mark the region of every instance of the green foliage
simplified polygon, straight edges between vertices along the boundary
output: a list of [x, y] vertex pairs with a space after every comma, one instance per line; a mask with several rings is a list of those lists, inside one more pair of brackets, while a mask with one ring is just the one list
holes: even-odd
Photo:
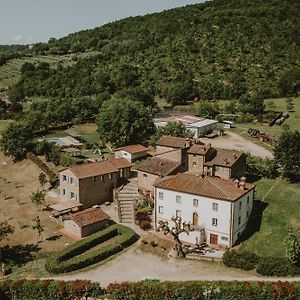
[[256, 271], [260, 274], [266, 276], [292, 276], [299, 275], [300, 273], [300, 268], [295, 267], [287, 258], [275, 257], [262, 257], [264, 258], [260, 258]]
[[34, 133], [31, 127], [27, 125], [25, 125], [18, 123], [11, 123], [2, 135], [0, 142], [0, 148], [5, 155], [14, 157], [14, 159], [18, 160], [24, 158], [27, 152], [32, 150], [35, 144], [34, 139]]
[[216, 103], [212, 103], [208, 101], [201, 101], [197, 106], [196, 108], [197, 114], [201, 116], [202, 117], [211, 118], [215, 118], [218, 113], [219, 115], [220, 110], [217, 104]]
[[41, 205], [45, 202], [46, 191], [44, 190], [39, 190], [39, 189], [37, 190], [32, 192], [31, 195], [31, 200], [33, 204], [35, 204], [38, 208], [39, 211], [41, 209]]
[[93, 297], [98, 298], [105, 294], [105, 290], [97, 283], [92, 283], [87, 280], [66, 281], [48, 280], [27, 280], [23, 279], [18, 281], [6, 280], [0, 282], [0, 298], [4, 300], [16, 299], [21, 300], [26, 300], [30, 299], [39, 300], [51, 300], [55, 299], [60, 300], [64, 300], [83, 299], [89, 297]]
[[142, 103], [128, 99], [118, 99], [114, 98], [105, 102], [101, 108], [96, 121], [101, 139], [106, 142], [110, 142], [116, 146], [140, 143], [144, 143], [154, 131], [154, 126], [151, 112], [148, 108], [144, 107]]
[[293, 228], [290, 226], [288, 226], [288, 234], [285, 240], [286, 254], [287, 258], [291, 264], [296, 265], [298, 265], [300, 262], [300, 247], [298, 239], [294, 232]]
[[300, 181], [300, 154], [299, 156], [300, 150], [300, 133], [297, 131], [294, 132], [290, 131], [284, 131], [280, 137], [278, 142], [275, 147], [274, 151], [275, 159], [279, 165], [283, 168], [283, 175], [290, 180], [296, 182]]
[[230, 267], [239, 268], [245, 270], [250, 270], [254, 269], [259, 261], [259, 257], [253, 253], [247, 252], [238, 252], [235, 250], [229, 250], [224, 253], [224, 254], [222, 258], [223, 263], [227, 266]]
[[260, 176], [270, 178], [275, 178], [278, 174], [277, 168], [278, 168], [276, 161], [273, 159], [265, 158], [254, 156], [247, 154], [246, 163], [246, 172], [252, 175]]
[[[133, 230], [121, 225], [113, 225], [86, 238], [68, 247], [63, 250], [53, 254], [47, 258], [45, 266], [48, 271], [55, 274], [73, 271], [79, 269], [86, 267], [101, 261], [121, 251], [139, 239], [137, 235]], [[92, 248], [112, 238], [116, 236], [115, 240], [99, 249], [94, 249]]]
[[9, 224], [8, 223], [6, 220], [0, 222], [0, 241], [2, 241], [4, 239], [10, 234], [14, 233], [14, 227]]
[[150, 142], [150, 144], [155, 145], [155, 142], [161, 137], [164, 135], [168, 135], [178, 137], [192, 138], [193, 137], [193, 133], [188, 129], [186, 127], [184, 124], [175, 122], [168, 122], [165, 127], [162, 127], [156, 130], [155, 134], [151, 137]]
[[248, 113], [256, 116], [261, 115], [264, 113], [265, 108], [264, 101], [262, 97], [256, 94], [252, 95], [244, 95], [240, 97], [239, 102], [239, 111], [240, 111], [245, 114]]
[[46, 174], [42, 172], [41, 172], [38, 177], [39, 182], [42, 187], [48, 182], [47, 177], [46, 179]]
[[280, 79], [279, 84], [281, 95], [282, 96], [296, 96], [300, 89], [300, 70], [299, 66], [290, 69], [285, 72]]
[[139, 202], [138, 208], [138, 212], [139, 212], [145, 215], [151, 215], [153, 210], [154, 206], [153, 200], [148, 196], [146, 196], [146, 198], [145, 196], [140, 204]]
[[46, 173], [49, 179], [49, 182], [52, 184], [50, 185], [54, 185], [57, 180], [58, 182], [58, 178], [56, 174], [41, 160], [33, 153], [32, 152], [28, 152], [26, 156], [27, 156], [28, 160], [29, 159], [37, 165], [42, 171]]
[[187, 81], [183, 82], [179, 82], [171, 83], [168, 87], [166, 93], [166, 97], [167, 101], [173, 105], [184, 104], [186, 104], [188, 101], [193, 100], [194, 96], [193, 89], [193, 85], [191, 81]]

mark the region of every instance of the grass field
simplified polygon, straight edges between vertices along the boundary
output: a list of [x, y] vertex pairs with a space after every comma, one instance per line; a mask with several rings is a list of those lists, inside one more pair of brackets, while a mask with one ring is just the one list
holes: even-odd
[[12, 121], [10, 120], [0, 120], [0, 134], [5, 131], [5, 130]]
[[244, 250], [252, 251], [261, 256], [284, 256], [285, 254], [284, 240], [288, 231], [286, 227], [289, 224], [294, 227], [300, 240], [300, 185], [290, 183], [282, 179], [262, 179], [256, 182], [257, 186], [256, 191], [256, 199], [266, 202], [267, 206], [264, 211], [259, 232], [257, 232], [241, 245], [241, 249]]
[[93, 144], [98, 144], [100, 143], [99, 134], [97, 131], [97, 127], [96, 124], [92, 123], [90, 123], [88, 124], [75, 125], [74, 127], [74, 130], [81, 135], [81, 138], [88, 143]]

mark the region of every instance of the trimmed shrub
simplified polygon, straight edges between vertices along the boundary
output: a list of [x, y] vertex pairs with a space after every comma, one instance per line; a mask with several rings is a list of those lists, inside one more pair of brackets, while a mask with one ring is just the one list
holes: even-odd
[[28, 159], [29, 159], [33, 162], [45, 173], [46, 173], [52, 186], [58, 181], [58, 178], [54, 171], [53, 171], [41, 160], [33, 153], [32, 152], [28, 152], [26, 155]]
[[11, 281], [9, 280], [0, 282], [0, 292], [1, 300], [8, 300], [12, 299], [25, 300], [31, 299], [40, 300], [49, 300], [56, 299], [60, 300], [87, 299], [87, 297], [93, 297], [99, 299], [99, 297], [105, 298], [105, 294], [110, 298], [126, 300], [158, 300], [181, 299], [216, 299], [221, 300], [236, 299], [279, 300], [285, 299], [295, 300], [300, 298], [300, 284], [297, 282], [293, 283], [287, 282], [209, 282], [201, 281], [179, 282], [161, 282], [157, 280], [145, 280], [141, 282], [129, 283], [114, 283], [109, 285], [105, 291], [99, 284], [84, 280], [68, 281], [68, 282], [52, 280], [25, 280]]
[[[138, 235], [130, 228], [117, 224], [115, 224], [107, 228], [88, 237], [81, 241], [77, 242], [61, 251], [58, 252], [51, 255], [47, 258], [45, 266], [48, 271], [55, 274], [68, 272], [83, 268], [101, 261], [121, 251], [139, 239]], [[115, 237], [117, 238], [109, 244], [94, 250], [92, 248]]]
[[287, 258], [271, 257], [262, 257], [260, 259], [256, 270], [259, 274], [267, 276], [290, 276], [288, 275], [294, 276], [300, 274], [300, 268], [295, 266], [289, 262]]
[[248, 252], [238, 252], [234, 250], [230, 250], [225, 252], [222, 258], [223, 262], [226, 266], [231, 267], [239, 268], [245, 270], [250, 270], [254, 269], [259, 261], [259, 257], [256, 254]]

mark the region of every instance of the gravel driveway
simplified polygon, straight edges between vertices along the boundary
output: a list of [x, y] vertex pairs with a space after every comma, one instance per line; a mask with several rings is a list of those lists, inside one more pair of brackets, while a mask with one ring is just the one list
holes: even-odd
[[98, 282], [104, 287], [113, 282], [136, 281], [147, 279], [156, 279], [173, 281], [206, 280], [210, 281], [215, 280], [237, 280], [241, 281], [250, 280], [271, 280], [293, 281], [300, 280], [300, 278], [270, 278], [262, 277], [242, 271], [225, 267], [223, 263], [193, 260], [180, 260], [172, 259], [164, 260], [155, 255], [144, 253], [137, 249], [137, 245], [133, 245], [124, 253], [103, 265], [88, 271], [57, 277], [55, 279], [69, 280], [82, 279]]
[[259, 156], [264, 158], [268, 157], [269, 158], [273, 158], [273, 156], [272, 152], [246, 139], [235, 133], [228, 131], [226, 131], [226, 135], [222, 137], [217, 137], [213, 139], [203, 138], [199, 139], [206, 144], [209, 143], [214, 147], [226, 149], [233, 149], [238, 150], [244, 152], [251, 152], [249, 153], [255, 156]]

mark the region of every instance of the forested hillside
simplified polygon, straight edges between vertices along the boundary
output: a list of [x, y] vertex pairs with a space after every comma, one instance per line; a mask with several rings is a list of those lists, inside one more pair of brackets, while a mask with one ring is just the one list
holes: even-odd
[[[191, 5], [141, 17], [132, 17], [93, 29], [79, 32], [57, 40], [53, 38], [47, 43], [35, 44], [30, 55], [63, 55], [73, 52], [73, 60], [78, 61], [73, 65], [51, 67], [46, 63], [37, 64], [27, 63], [23, 66], [21, 80], [8, 91], [12, 102], [24, 101], [25, 97], [40, 96], [59, 99], [35, 104], [34, 110], [51, 111], [63, 102], [65, 106], [60, 109], [57, 117], [63, 117], [65, 110], [80, 112], [87, 102], [92, 109], [87, 115], [96, 113], [102, 103], [113, 94], [142, 101], [147, 105], [154, 105], [153, 95], [164, 97], [172, 104], [182, 104], [195, 99], [238, 99], [242, 96], [255, 94], [261, 98], [294, 95], [300, 90], [300, 0], [214, 0], [201, 4]], [[79, 53], [93, 51], [93, 56], [79, 57]], [[73, 102], [78, 104], [75, 110]]]

